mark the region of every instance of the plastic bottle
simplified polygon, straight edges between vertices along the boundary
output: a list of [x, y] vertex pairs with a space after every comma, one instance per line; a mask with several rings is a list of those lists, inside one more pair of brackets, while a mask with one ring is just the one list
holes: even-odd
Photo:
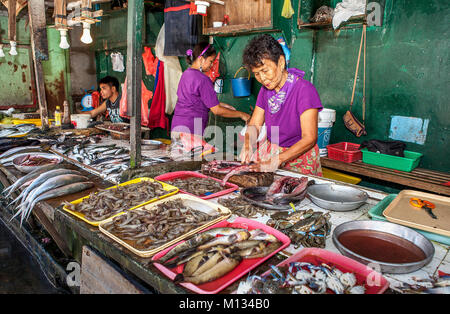
[[63, 120], [63, 124], [70, 124], [71, 122], [70, 111], [68, 102], [65, 100], [63, 104], [64, 111]]
[[56, 106], [55, 115], [54, 113], [55, 119], [55, 126], [57, 127], [61, 127], [61, 115], [60, 106]]

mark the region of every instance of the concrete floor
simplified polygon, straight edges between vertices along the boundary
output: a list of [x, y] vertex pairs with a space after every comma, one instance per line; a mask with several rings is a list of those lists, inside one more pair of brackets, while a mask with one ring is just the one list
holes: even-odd
[[45, 277], [38, 264], [33, 257], [19, 241], [11, 233], [0, 220], [0, 294], [32, 294], [36, 293], [41, 294], [59, 293], [58, 289], [54, 288], [50, 282]]

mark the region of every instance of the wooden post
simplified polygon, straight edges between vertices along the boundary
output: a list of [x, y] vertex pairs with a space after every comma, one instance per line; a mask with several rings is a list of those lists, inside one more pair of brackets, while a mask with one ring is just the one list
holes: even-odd
[[8, 36], [10, 41], [16, 41], [16, 0], [9, 0], [8, 3]]
[[128, 0], [128, 7], [127, 34], [127, 87], [127, 115], [131, 117], [130, 138], [131, 153], [130, 158], [130, 167], [135, 168], [139, 167], [141, 162], [141, 93], [142, 71], [142, 43], [143, 19], [143, 13], [144, 9], [143, 0]]
[[28, 5], [31, 39], [31, 43], [34, 67], [35, 69], [36, 87], [42, 125], [42, 130], [47, 130], [49, 127], [47, 104], [45, 93], [44, 76], [42, 64], [42, 60], [48, 60], [48, 43], [46, 29], [45, 6], [44, 1], [38, 0], [29, 0]]

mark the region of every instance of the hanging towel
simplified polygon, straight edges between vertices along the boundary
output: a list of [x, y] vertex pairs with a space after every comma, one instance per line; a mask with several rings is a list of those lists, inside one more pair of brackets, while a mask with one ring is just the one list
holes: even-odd
[[166, 96], [165, 113], [169, 115], [173, 113], [178, 99], [177, 92], [179, 82], [183, 72], [181, 67], [180, 62], [178, 57], [171, 56], [167, 56], [164, 54], [165, 38], [165, 25], [163, 24], [159, 33], [157, 39], [155, 47], [155, 54], [157, 58], [164, 63], [164, 83]]
[[152, 129], [159, 127], [165, 129], [169, 129], [169, 123], [168, 119], [165, 115], [165, 102], [164, 79], [164, 63], [160, 61], [159, 64], [158, 77], [158, 81], [157, 85], [151, 105], [150, 110], [149, 120], [148, 127]]
[[288, 19], [292, 17], [294, 13], [293, 6], [292, 8], [291, 0], [284, 0], [284, 2], [282, 10], [282, 15], [284, 18], [288, 18]]
[[155, 77], [156, 77], [156, 70], [158, 62], [158, 58], [155, 58], [152, 52], [150, 47], [144, 47], [144, 52], [142, 55], [144, 65], [146, 73], [146, 75], [151, 75]]

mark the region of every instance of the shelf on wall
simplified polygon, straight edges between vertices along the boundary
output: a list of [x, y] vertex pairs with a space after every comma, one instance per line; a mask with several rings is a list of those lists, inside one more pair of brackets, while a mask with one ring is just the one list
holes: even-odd
[[[358, 25], [362, 25], [367, 22], [366, 20], [366, 16], [364, 15], [359, 15], [357, 16], [351, 17], [348, 21], [344, 22], [342, 22], [338, 29], [345, 27]], [[325, 23], [311, 23], [299, 24], [298, 27], [300, 29], [305, 28], [318, 30], [319, 29], [332, 29], [333, 27], [331, 22], [327, 22]]]

